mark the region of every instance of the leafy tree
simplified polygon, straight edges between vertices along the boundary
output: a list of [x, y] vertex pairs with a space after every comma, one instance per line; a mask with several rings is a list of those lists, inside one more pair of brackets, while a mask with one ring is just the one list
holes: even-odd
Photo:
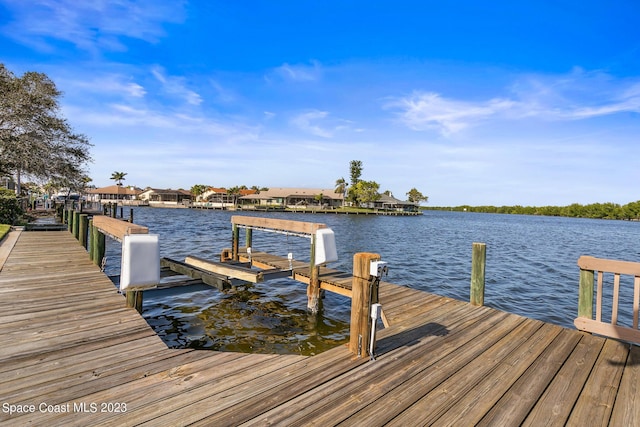
[[125, 176], [128, 174], [125, 172], [119, 172], [115, 171], [117, 172], [113, 172], [110, 178], [112, 180], [116, 181], [116, 185], [120, 186], [122, 185], [122, 181], [125, 180]]
[[408, 192], [406, 193], [409, 202], [415, 203], [419, 203], [423, 201], [427, 202], [428, 198], [428, 197], [423, 195], [422, 193], [415, 188], [413, 188]]
[[13, 225], [23, 214], [22, 206], [13, 191], [2, 188], [0, 188], [0, 224], [6, 224]]
[[196, 198], [204, 193], [209, 187], [209, 186], [201, 184], [196, 184], [191, 187], [190, 191], [192, 195], [196, 197]]
[[69, 187], [77, 188], [81, 187], [81, 179], [84, 174], [83, 166], [90, 161], [89, 149], [91, 145], [84, 135], [74, 133], [66, 120], [60, 116], [58, 101], [62, 94], [45, 74], [34, 72], [27, 72], [18, 78], [0, 62], [0, 172], [15, 175], [17, 186], [17, 194], [21, 194], [21, 184], [23, 175], [41, 179], [49, 179], [66, 182]]
[[357, 205], [365, 204], [376, 201], [380, 198], [380, 194], [378, 192], [380, 185], [374, 181], [366, 181], [360, 180], [355, 186], [350, 189], [350, 191], [353, 190], [353, 194], [355, 198]]

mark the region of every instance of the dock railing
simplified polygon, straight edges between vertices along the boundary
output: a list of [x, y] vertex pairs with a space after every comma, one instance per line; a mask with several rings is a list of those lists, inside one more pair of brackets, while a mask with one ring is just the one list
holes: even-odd
[[[578, 317], [573, 321], [577, 329], [629, 342], [640, 343], [639, 317], [640, 307], [640, 263], [634, 262], [604, 259], [587, 256], [581, 256], [578, 261], [580, 272], [578, 309]], [[633, 276], [633, 300], [632, 327], [624, 326], [618, 324], [620, 301], [621, 275]], [[609, 281], [613, 274], [613, 282], [610, 323], [603, 320], [603, 295], [606, 277]], [[594, 306], [595, 297], [595, 317], [593, 312]]]

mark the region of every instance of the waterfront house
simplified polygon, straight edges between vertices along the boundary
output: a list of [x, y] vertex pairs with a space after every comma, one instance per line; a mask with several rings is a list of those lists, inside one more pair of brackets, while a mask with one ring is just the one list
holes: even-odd
[[105, 187], [86, 190], [86, 196], [88, 202], [104, 204], [113, 203], [120, 205], [138, 205], [145, 204], [138, 198], [142, 190], [132, 186], [113, 185]]
[[419, 205], [415, 203], [407, 201], [403, 201], [396, 198], [392, 195], [380, 194], [380, 198], [374, 202], [367, 204], [367, 207], [389, 211], [414, 212], [419, 211]]
[[192, 195], [190, 191], [181, 189], [176, 190], [168, 189], [158, 189], [148, 187], [138, 195], [139, 199], [146, 201], [150, 206], [161, 207], [188, 207], [191, 203], [192, 199]]
[[233, 201], [226, 188], [220, 188], [210, 187], [196, 198], [196, 202], [224, 203], [232, 203]]
[[193, 204], [194, 207], [210, 208], [217, 209], [233, 209], [237, 205], [240, 198], [244, 196], [248, 196], [256, 193], [259, 191], [252, 189], [241, 189], [236, 193], [232, 193], [228, 190], [224, 188], [209, 187], [206, 191], [201, 194]]
[[298, 208], [296, 209], [313, 208], [330, 209], [342, 206], [344, 197], [342, 193], [335, 193], [334, 189], [321, 189], [313, 188], [309, 189], [301, 188], [270, 188], [255, 194], [246, 195], [239, 198], [239, 203], [244, 207], [254, 206], [261, 207]]

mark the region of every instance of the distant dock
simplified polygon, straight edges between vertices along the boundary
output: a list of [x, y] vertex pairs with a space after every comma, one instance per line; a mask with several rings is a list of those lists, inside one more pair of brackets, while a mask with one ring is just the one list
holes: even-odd
[[14, 231], [3, 241], [0, 250], [0, 421], [4, 425], [187, 425], [399, 425], [532, 425], [623, 426], [640, 425], [640, 352], [639, 347], [550, 324], [381, 281], [380, 299], [390, 326], [378, 333], [376, 361], [352, 357], [344, 345], [314, 356], [248, 354], [168, 348], [134, 309], [126, 307], [125, 300], [68, 231]]

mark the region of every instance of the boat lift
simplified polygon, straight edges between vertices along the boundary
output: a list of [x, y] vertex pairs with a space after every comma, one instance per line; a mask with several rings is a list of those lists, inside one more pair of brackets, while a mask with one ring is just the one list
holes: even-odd
[[[263, 273], [267, 275], [274, 266], [257, 262], [253, 260], [252, 237], [253, 230], [272, 232], [303, 237], [310, 239], [309, 283], [307, 289], [308, 309], [317, 314], [320, 294], [319, 267], [327, 263], [337, 261], [338, 258], [334, 232], [324, 224], [307, 222], [257, 217], [233, 215], [231, 219], [233, 235], [231, 253], [222, 253], [221, 258], [230, 257], [230, 260], [237, 262], [245, 258], [251, 265], [266, 269]], [[240, 253], [240, 228], [244, 228], [246, 232], [244, 255]], [[288, 254], [288, 268], [281, 268], [280, 271], [285, 270], [293, 273], [293, 256]]]

